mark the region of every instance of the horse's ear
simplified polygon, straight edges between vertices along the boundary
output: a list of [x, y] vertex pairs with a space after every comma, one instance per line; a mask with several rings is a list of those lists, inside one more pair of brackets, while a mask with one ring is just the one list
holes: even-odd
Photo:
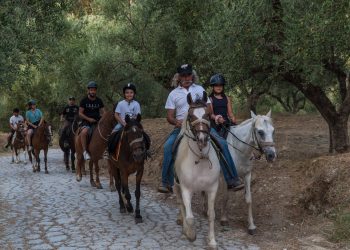
[[141, 114], [137, 114], [136, 120], [139, 124], [141, 121]]
[[256, 118], [256, 114], [252, 111], [250, 111], [251, 113], [251, 118]]
[[205, 103], [207, 103], [208, 97], [206, 92], [204, 91], [203, 90], [203, 94], [202, 101]]
[[128, 123], [130, 122], [130, 116], [127, 114], [125, 117], [125, 122]]
[[266, 115], [267, 117], [271, 118], [271, 108], [268, 113]]
[[187, 97], [187, 101], [190, 106], [193, 102], [192, 98], [191, 93], [188, 93]]

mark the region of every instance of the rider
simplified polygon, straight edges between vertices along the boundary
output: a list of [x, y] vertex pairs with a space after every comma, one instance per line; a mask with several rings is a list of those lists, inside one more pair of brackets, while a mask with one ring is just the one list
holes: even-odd
[[228, 130], [230, 126], [236, 124], [236, 119], [234, 115], [232, 110], [231, 101], [229, 97], [225, 95], [224, 91], [225, 79], [222, 74], [214, 74], [210, 79], [210, 84], [212, 87], [212, 92], [209, 97], [211, 101], [211, 105], [212, 113], [211, 117], [212, 121], [212, 126], [220, 136], [226, 139]]
[[28, 126], [27, 135], [27, 139], [29, 143], [29, 149], [27, 150], [31, 151], [32, 149], [32, 137], [34, 130], [35, 129], [42, 124], [44, 120], [43, 118], [43, 114], [40, 109], [37, 109], [36, 107], [36, 103], [34, 100], [30, 100], [28, 103], [28, 108], [29, 108], [26, 112], [26, 121]]
[[[164, 145], [164, 154], [162, 166], [162, 182], [158, 189], [159, 192], [166, 193], [171, 192], [174, 184], [174, 175], [172, 149], [174, 143], [181, 130], [182, 122], [188, 110], [187, 95], [189, 92], [193, 96], [202, 96], [204, 90], [202, 86], [193, 83], [193, 72], [191, 64], [185, 64], [178, 67], [177, 71], [179, 75], [179, 86], [170, 92], [165, 107], [167, 110], [167, 121], [175, 127], [167, 139]], [[228, 172], [221, 162], [221, 168], [225, 177], [225, 179], [228, 185], [228, 189], [236, 189], [241, 188], [242, 184], [237, 176], [229, 176]], [[225, 158], [230, 158], [232, 163], [233, 162], [227, 147], [227, 142], [218, 141], [223, 144], [226, 143], [226, 152], [223, 146]], [[229, 164], [230, 169], [234, 168], [234, 164]], [[235, 173], [235, 170], [230, 172]], [[209, 99], [207, 103], [210, 103]]]
[[6, 148], [11, 145], [13, 136], [14, 135], [16, 130], [17, 130], [17, 124], [20, 122], [24, 122], [23, 116], [19, 115], [19, 110], [18, 108], [14, 108], [13, 110], [13, 114], [10, 119], [9, 122], [11, 130], [9, 134], [8, 133]]
[[80, 101], [79, 114], [80, 118], [83, 120], [81, 126], [82, 126], [81, 135], [82, 144], [83, 150], [83, 155], [85, 160], [89, 160], [90, 156], [86, 149], [87, 149], [87, 137], [89, 130], [93, 125], [97, 123], [101, 116], [104, 112], [104, 105], [102, 100], [96, 96], [97, 89], [97, 85], [95, 81], [90, 81], [87, 86], [88, 91], [88, 95]]
[[141, 114], [141, 110], [139, 102], [137, 102], [134, 98], [136, 94], [136, 87], [133, 83], [129, 83], [123, 87], [123, 92], [124, 100], [118, 102], [117, 106], [116, 106], [114, 115], [116, 120], [118, 121], [118, 123], [113, 130], [113, 132], [119, 131], [122, 128], [126, 125], [125, 118], [126, 114], [132, 117], [136, 117], [138, 115], [136, 114]]
[[61, 119], [59, 120], [64, 121], [64, 123], [62, 129], [61, 136], [66, 136], [66, 131], [67, 127], [71, 125], [78, 114], [79, 112], [79, 108], [75, 103], [75, 97], [72, 96], [68, 98], [68, 104], [63, 110], [61, 114]]

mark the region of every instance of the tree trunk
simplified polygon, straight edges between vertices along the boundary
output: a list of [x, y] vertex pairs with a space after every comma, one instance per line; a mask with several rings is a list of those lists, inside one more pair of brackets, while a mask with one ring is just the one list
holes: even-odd
[[330, 143], [329, 152], [332, 153], [335, 151], [339, 153], [343, 153], [348, 151], [349, 147], [348, 125], [348, 118], [347, 114], [342, 116], [337, 116], [333, 121], [328, 123], [330, 134]]
[[249, 94], [247, 101], [247, 105], [249, 117], [250, 117], [250, 111], [252, 111], [256, 114], [257, 113], [256, 109], [258, 101], [259, 101], [260, 95], [254, 94], [254, 93], [250, 95]]

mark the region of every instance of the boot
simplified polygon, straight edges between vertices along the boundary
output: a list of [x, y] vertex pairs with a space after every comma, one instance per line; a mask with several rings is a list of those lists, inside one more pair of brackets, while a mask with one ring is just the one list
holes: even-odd
[[228, 183], [227, 188], [228, 190], [237, 191], [238, 191], [244, 188], [244, 184], [238, 177], [234, 177], [230, 183]]

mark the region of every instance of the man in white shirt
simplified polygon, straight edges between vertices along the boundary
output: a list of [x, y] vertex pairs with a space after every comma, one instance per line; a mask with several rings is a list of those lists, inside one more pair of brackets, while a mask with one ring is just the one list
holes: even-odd
[[[181, 129], [183, 119], [188, 111], [189, 105], [187, 102], [187, 94], [191, 93], [193, 101], [199, 98], [202, 98], [204, 90], [203, 87], [195, 83], [194, 82], [192, 66], [189, 64], [185, 64], [178, 67], [177, 72], [179, 75], [179, 83], [178, 87], [171, 91], [167, 99], [165, 107], [167, 110], [167, 121], [175, 127], [167, 139], [164, 145], [164, 153], [162, 167], [162, 180], [160, 185], [158, 191], [162, 193], [167, 193], [172, 192], [172, 188], [174, 184], [174, 173], [173, 164], [174, 164], [172, 152], [173, 145]], [[219, 144], [227, 164], [222, 161], [220, 161], [221, 168], [227, 184], [228, 189], [231, 189], [235, 191], [242, 189], [244, 187], [243, 183], [239, 180], [232, 157], [231, 157], [226, 140], [221, 137], [211, 129], [211, 136], [214, 136]], [[210, 103], [210, 99], [208, 97], [208, 103]]]
[[14, 109], [13, 110], [13, 115], [10, 117], [9, 122], [11, 131], [8, 135], [7, 140], [7, 145], [5, 146], [6, 148], [11, 145], [12, 139], [14, 134], [17, 129], [17, 124], [20, 122], [24, 122], [23, 116], [19, 115], [19, 110], [20, 109], [16, 108]]

